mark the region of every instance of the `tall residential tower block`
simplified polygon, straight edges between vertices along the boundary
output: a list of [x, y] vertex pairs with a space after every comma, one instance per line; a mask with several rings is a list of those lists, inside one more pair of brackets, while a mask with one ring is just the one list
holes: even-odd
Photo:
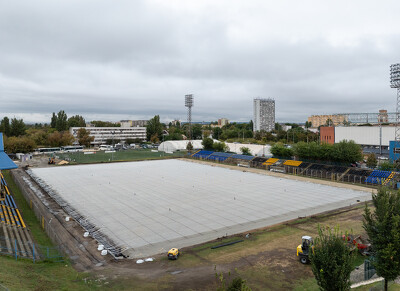
[[255, 98], [253, 101], [253, 108], [254, 112], [253, 117], [253, 131], [261, 131], [259, 130], [272, 131], [275, 127], [275, 100], [269, 98], [267, 99]]

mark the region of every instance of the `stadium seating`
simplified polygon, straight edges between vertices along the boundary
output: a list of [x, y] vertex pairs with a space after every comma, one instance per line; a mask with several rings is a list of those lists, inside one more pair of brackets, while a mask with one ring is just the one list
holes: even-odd
[[365, 181], [366, 183], [379, 184], [384, 184], [388, 182], [393, 176], [394, 175], [393, 172], [389, 171], [374, 170], [366, 179]]
[[274, 164], [280, 160], [276, 158], [271, 158], [269, 159], [263, 163], [263, 165], [267, 165], [268, 166]]
[[365, 169], [352, 169], [354, 168], [350, 169], [347, 173], [347, 175], [351, 175], [362, 176], [368, 177], [372, 172], [371, 170]]
[[247, 155], [235, 154], [231, 156], [232, 159], [243, 160], [247, 161], [251, 161], [254, 157], [255, 156]]
[[227, 159], [233, 155], [232, 153], [219, 152], [215, 152], [213, 153], [206, 158], [209, 160], [211, 160], [221, 162], [225, 161]]
[[324, 170], [325, 166], [326, 165], [318, 164], [312, 164], [309, 168], [308, 166], [308, 170]]
[[302, 161], [286, 160], [283, 164], [287, 166], [289, 166], [298, 167], [302, 162]]
[[332, 167], [329, 171], [333, 173], [339, 173], [337, 174], [344, 173], [346, 172], [348, 168], [347, 167], [339, 166], [332, 166]]
[[310, 165], [310, 163], [304, 162], [303, 162], [297, 167], [305, 169], [306, 168]]
[[0, 179], [1, 187], [5, 192], [3, 196], [1, 196], [0, 201], [0, 218], [1, 222], [12, 226], [21, 227], [25, 228], [26, 227], [18, 208], [13, 198], [10, 193], [6, 182], [1, 172], [0, 174]]
[[259, 167], [263, 165], [268, 159], [263, 157], [256, 157], [251, 161], [251, 165], [254, 167]]
[[207, 159], [207, 157], [211, 155], [213, 152], [214, 151], [210, 151], [202, 150], [198, 152], [193, 155], [192, 156], [192, 157], [200, 159]]

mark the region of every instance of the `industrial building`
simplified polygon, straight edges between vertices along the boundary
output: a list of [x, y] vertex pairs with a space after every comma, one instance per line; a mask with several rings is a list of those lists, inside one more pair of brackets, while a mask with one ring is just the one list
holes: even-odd
[[373, 153], [389, 157], [393, 159], [392, 155], [389, 151], [390, 142], [394, 140], [395, 136], [395, 126], [350, 126], [330, 127], [326, 126], [324, 127], [320, 127], [320, 139], [321, 143], [327, 143], [331, 144], [338, 143], [344, 140], [353, 140], [357, 144], [361, 145], [364, 153]]
[[120, 123], [121, 127], [143, 127], [147, 126], [148, 120], [122, 120], [118, 123]]
[[339, 114], [333, 114], [329, 115], [313, 115], [310, 117], [308, 117], [308, 122], [311, 122], [311, 126], [314, 128], [318, 128], [320, 126], [329, 125], [338, 126], [338, 125], [346, 123], [348, 120], [346, 116], [347, 115]]
[[396, 123], [396, 113], [391, 112], [389, 113], [384, 109], [380, 109], [379, 112], [369, 113], [344, 113], [325, 115], [313, 115], [307, 118], [309, 123], [310, 121], [313, 128], [317, 128], [321, 126], [344, 126], [369, 124], [372, 125], [387, 125]]
[[[245, 147], [249, 149], [251, 155], [255, 156], [264, 157], [271, 157], [272, 155], [270, 151], [271, 146], [269, 145], [247, 144], [243, 144], [235, 142], [236, 143], [225, 143], [228, 148], [228, 151], [239, 154], [242, 153], [241, 147]], [[158, 146], [158, 150], [164, 152], [174, 152], [179, 151], [186, 150], [187, 146], [189, 142], [188, 140], [172, 140], [163, 142]], [[192, 145], [194, 150], [203, 149], [202, 140], [191, 140]], [[215, 143], [220, 141], [214, 140]]]
[[253, 117], [253, 131], [262, 131], [260, 130], [270, 131], [274, 130], [275, 126], [275, 100], [269, 98], [267, 99], [255, 98], [253, 101], [253, 108], [254, 112]]
[[381, 146], [386, 149], [389, 145], [389, 141], [394, 140], [395, 134], [395, 126], [351, 126], [347, 127], [341, 126], [343, 127], [320, 127], [320, 141], [322, 142], [331, 144], [338, 143], [344, 140], [352, 140], [356, 143], [363, 146]]
[[[146, 127], [84, 127], [89, 133], [89, 135], [94, 137], [94, 141], [90, 144], [93, 146], [97, 146], [102, 144], [106, 144], [107, 140], [114, 140], [125, 141], [128, 139], [139, 139], [145, 142], [146, 138]], [[70, 133], [77, 139], [78, 130], [83, 127], [70, 127]]]
[[218, 126], [221, 127], [229, 124], [229, 120], [226, 118], [221, 118], [219, 119], [218, 120]]

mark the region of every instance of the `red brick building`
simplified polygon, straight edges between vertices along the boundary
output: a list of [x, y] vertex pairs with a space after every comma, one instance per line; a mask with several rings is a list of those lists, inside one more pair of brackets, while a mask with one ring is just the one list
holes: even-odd
[[323, 143], [334, 144], [335, 142], [335, 129], [334, 127], [322, 126], [320, 128], [320, 142]]

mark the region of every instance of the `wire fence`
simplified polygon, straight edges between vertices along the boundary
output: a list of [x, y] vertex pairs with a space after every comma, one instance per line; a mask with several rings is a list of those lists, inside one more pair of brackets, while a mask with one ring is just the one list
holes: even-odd
[[60, 248], [56, 246], [54, 247], [44, 246], [30, 242], [22, 242], [16, 239], [11, 239], [7, 237], [0, 236], [0, 254], [14, 257], [16, 260], [21, 259], [28, 259], [33, 261], [34, 263], [40, 261], [47, 261], [60, 262], [64, 261], [64, 257], [61, 252]]

